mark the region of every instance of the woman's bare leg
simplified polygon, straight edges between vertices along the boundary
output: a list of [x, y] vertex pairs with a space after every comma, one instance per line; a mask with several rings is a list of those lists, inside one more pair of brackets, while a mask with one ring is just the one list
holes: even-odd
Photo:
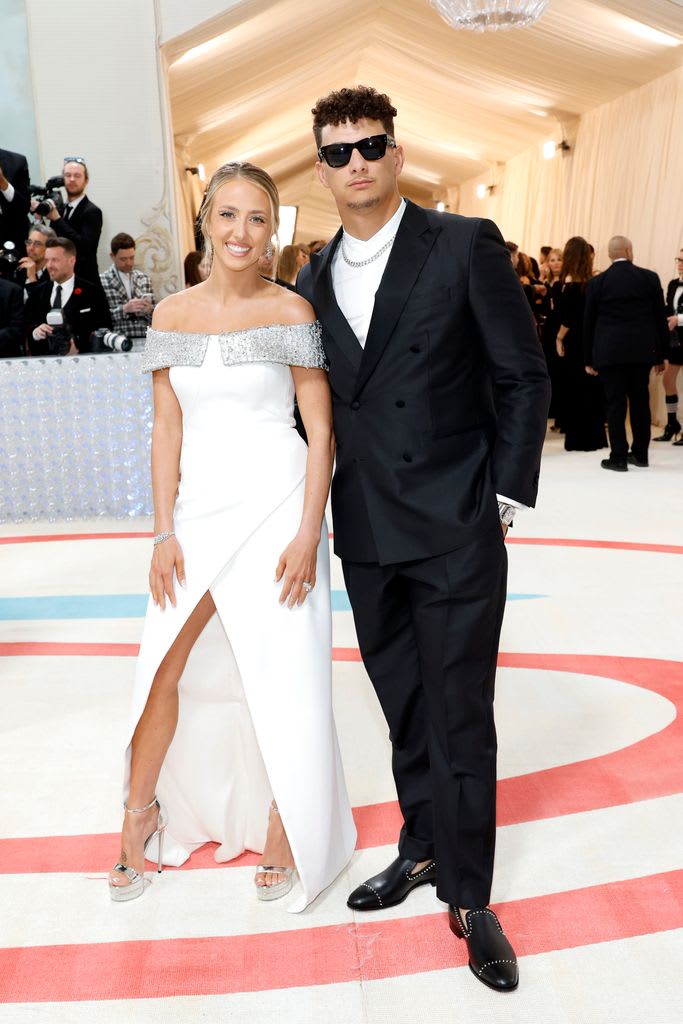
[[[136, 728], [131, 745], [131, 778], [127, 807], [140, 809], [153, 800], [163, 761], [176, 729], [178, 716], [178, 684], [193, 646], [207, 623], [216, 610], [211, 594], [207, 591], [191, 614], [157, 670], [145, 708]], [[140, 873], [144, 872], [143, 842], [155, 831], [158, 811], [155, 805], [142, 814], [124, 814], [120, 862], [127, 867], [132, 867]], [[113, 885], [128, 885], [128, 879], [120, 872], [112, 872], [109, 877]]]

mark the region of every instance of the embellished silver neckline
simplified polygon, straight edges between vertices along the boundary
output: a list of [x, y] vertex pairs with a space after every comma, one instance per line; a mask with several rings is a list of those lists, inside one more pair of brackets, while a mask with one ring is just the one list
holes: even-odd
[[322, 332], [320, 322], [299, 324], [270, 324], [221, 333], [168, 331], [149, 328], [142, 363], [143, 372], [175, 366], [202, 366], [210, 340], [218, 344], [223, 364], [227, 366], [253, 362], [269, 362], [313, 368], [327, 369], [322, 342]]
[[342, 233], [341, 246], [342, 257], [345, 263], [352, 268], [360, 268], [369, 264], [375, 261], [389, 249], [393, 243], [396, 236], [395, 234], [372, 256], [360, 261], [352, 261], [348, 256], [345, 249], [344, 242], [345, 235]]

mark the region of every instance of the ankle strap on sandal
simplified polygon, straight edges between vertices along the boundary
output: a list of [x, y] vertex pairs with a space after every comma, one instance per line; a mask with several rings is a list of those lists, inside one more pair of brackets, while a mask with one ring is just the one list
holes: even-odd
[[130, 808], [124, 801], [124, 809], [126, 813], [143, 813], [149, 810], [158, 803], [156, 794], [151, 801], [145, 806], [141, 808]]

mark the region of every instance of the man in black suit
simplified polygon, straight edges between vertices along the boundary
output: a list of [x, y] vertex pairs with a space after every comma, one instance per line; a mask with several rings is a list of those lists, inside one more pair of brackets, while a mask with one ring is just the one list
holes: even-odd
[[29, 174], [26, 156], [0, 148], [0, 246], [6, 241], [12, 241], [16, 248], [15, 255], [19, 258], [25, 253], [25, 242], [29, 228], [28, 212], [30, 208], [29, 188]]
[[47, 321], [49, 312], [61, 310], [65, 326], [71, 339], [68, 354], [76, 354], [91, 351], [90, 334], [99, 327], [111, 327], [111, 319], [107, 301], [101, 288], [75, 275], [76, 251], [70, 239], [58, 237], [48, 240], [46, 250], [46, 261], [49, 277], [48, 281], [37, 285], [31, 290], [25, 308], [29, 352], [35, 356], [55, 354], [50, 343], [50, 336], [54, 333], [53, 328]]
[[467, 940], [470, 965], [479, 979], [499, 991], [517, 987], [516, 957], [489, 904], [495, 841], [496, 739], [493, 711], [495, 666], [506, 591], [505, 532], [517, 506], [534, 505], [549, 401], [549, 382], [534, 323], [501, 235], [491, 222], [435, 212], [404, 201], [397, 188], [405, 154], [394, 138], [392, 102], [371, 88], [344, 89], [319, 101], [313, 112], [320, 182], [334, 195], [343, 225], [326, 248], [300, 271], [296, 289], [312, 302], [323, 325], [323, 341], [329, 363], [337, 452], [332, 494], [336, 553], [341, 557], [362, 656], [387, 720], [393, 747], [393, 768], [403, 819], [398, 860], [350, 894], [349, 906], [359, 911], [380, 909], [400, 903], [415, 887], [430, 882], [449, 906], [450, 929]]
[[67, 194], [67, 203], [62, 214], [54, 207], [46, 216], [58, 236], [70, 239], [77, 248], [76, 276], [87, 280], [95, 287], [101, 287], [97, 259], [97, 251], [103, 223], [102, 212], [87, 196], [85, 192], [89, 179], [87, 167], [82, 157], [65, 158], [63, 171], [64, 187]]
[[56, 237], [54, 231], [45, 224], [35, 223], [29, 231], [26, 241], [26, 247], [27, 255], [20, 260], [13, 280], [28, 293], [33, 287], [49, 278], [46, 265], [46, 248], [48, 239]]
[[[586, 290], [583, 336], [586, 373], [600, 376], [606, 395], [608, 428], [611, 450], [609, 458], [601, 461], [602, 468], [621, 472], [627, 471], [629, 464], [643, 468], [647, 467], [650, 436], [649, 377], [653, 364], [659, 373], [663, 372], [668, 330], [661, 283], [656, 273], [634, 265], [632, 243], [625, 236], [614, 236], [609, 243], [610, 268], [590, 281]], [[633, 440], [630, 453], [625, 426], [627, 403], [629, 407]]]
[[24, 355], [24, 311], [22, 291], [18, 286], [11, 282], [0, 279], [0, 358], [10, 358]]

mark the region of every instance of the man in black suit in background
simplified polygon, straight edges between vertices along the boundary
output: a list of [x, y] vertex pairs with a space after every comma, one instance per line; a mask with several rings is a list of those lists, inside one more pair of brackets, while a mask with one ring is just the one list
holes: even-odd
[[82, 157], [66, 157], [63, 170], [64, 185], [67, 195], [67, 203], [62, 214], [54, 207], [46, 216], [58, 236], [68, 238], [74, 243], [77, 252], [76, 273], [78, 277], [83, 278], [97, 288], [101, 287], [97, 259], [97, 251], [103, 223], [102, 212], [85, 194], [89, 179], [87, 167]]
[[29, 188], [29, 174], [26, 156], [0, 148], [0, 248], [5, 241], [12, 241], [16, 248], [15, 254], [18, 259], [25, 254], [25, 242], [29, 228], [28, 212], [30, 208]]
[[65, 325], [69, 330], [71, 341], [68, 354], [76, 354], [91, 351], [90, 334], [99, 327], [111, 327], [111, 318], [105, 295], [101, 288], [75, 275], [76, 251], [70, 239], [58, 237], [48, 240], [46, 248], [46, 264], [50, 280], [31, 288], [25, 309], [29, 352], [36, 357], [53, 354], [49, 340], [54, 328], [47, 322], [48, 312], [61, 309]]
[[549, 401], [549, 380], [531, 313], [499, 231], [491, 222], [435, 212], [404, 201], [397, 186], [405, 155], [394, 139], [394, 109], [388, 97], [362, 86], [320, 99], [313, 113], [320, 182], [334, 195], [343, 225], [326, 248], [301, 269], [296, 289], [312, 302], [323, 327], [323, 342], [329, 363], [337, 450], [332, 495], [336, 553], [341, 557], [362, 656], [388, 722], [393, 749], [393, 768], [403, 820], [397, 860], [350, 894], [349, 907], [374, 911], [400, 903], [415, 887], [430, 882], [448, 906], [451, 930], [467, 941], [470, 965], [480, 981], [501, 992], [518, 986], [517, 959], [489, 904], [495, 844], [496, 738], [493, 714], [495, 667], [506, 592], [505, 532], [517, 506], [534, 505]]
[[[602, 468], [621, 472], [627, 471], [629, 465], [647, 468], [650, 437], [649, 377], [652, 365], [662, 374], [668, 341], [668, 329], [661, 283], [656, 272], [634, 266], [632, 242], [624, 236], [613, 236], [607, 248], [612, 266], [589, 282], [586, 291], [583, 335], [586, 372], [600, 377], [606, 394], [608, 428], [611, 450], [609, 458], [601, 461]], [[629, 405], [633, 440], [630, 453], [624, 423]]]
[[0, 355], [2, 359], [22, 356], [24, 352], [24, 309], [22, 289], [14, 283], [0, 279]]

